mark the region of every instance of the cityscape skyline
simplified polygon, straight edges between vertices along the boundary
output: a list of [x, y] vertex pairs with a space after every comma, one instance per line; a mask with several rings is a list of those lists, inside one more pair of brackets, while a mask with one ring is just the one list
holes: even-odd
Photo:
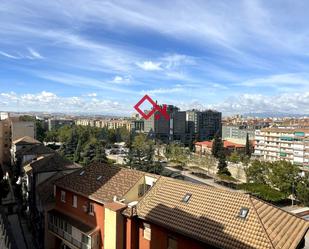
[[[309, 76], [306, 72], [308, 61], [307, 34], [309, 30], [306, 18], [306, 3], [246, 1], [222, 2], [211, 1], [207, 2], [197, 1], [189, 5], [184, 2], [174, 1], [167, 3], [130, 1], [130, 5], [124, 2], [94, 1], [83, 2], [57, 1], [28, 1], [21, 3], [17, 1], [1, 1], [0, 6], [0, 19], [3, 27], [0, 32], [0, 70], [2, 77], [0, 83], [0, 109], [8, 111], [54, 111], [109, 114], [122, 115], [135, 112], [133, 106], [147, 93], [161, 103], [175, 105], [184, 110], [195, 108], [200, 109], [215, 109], [226, 115], [240, 113], [281, 112], [293, 114], [309, 113]], [[231, 9], [238, 12], [237, 16], [229, 15]], [[290, 12], [294, 13], [292, 20], [286, 13]]]

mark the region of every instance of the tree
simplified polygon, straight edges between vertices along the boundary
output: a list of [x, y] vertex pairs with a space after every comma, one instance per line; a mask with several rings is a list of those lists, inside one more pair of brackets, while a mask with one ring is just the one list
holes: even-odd
[[92, 162], [105, 163], [109, 162], [108, 161], [107, 157], [106, 156], [104, 143], [102, 142], [97, 142], [95, 146], [95, 155], [93, 159], [92, 158]]
[[249, 159], [251, 156], [251, 145], [249, 139], [249, 135], [247, 132], [246, 138], [245, 153], [245, 154]]
[[265, 162], [262, 162], [258, 160], [254, 160], [246, 169], [245, 167], [246, 178], [247, 176], [247, 182], [252, 183], [263, 184], [267, 184], [268, 180], [269, 169], [269, 163]]
[[76, 149], [74, 153], [74, 162], [79, 162], [81, 158], [81, 154], [82, 146], [81, 141], [79, 138]]
[[306, 173], [302, 178], [301, 176], [296, 186], [296, 195], [299, 201], [301, 201], [305, 206], [309, 206], [309, 173]]
[[74, 160], [74, 156], [77, 146], [78, 142], [78, 138], [76, 129], [75, 128], [70, 130], [70, 134], [67, 139], [66, 142], [63, 143], [60, 149], [61, 154], [67, 158], [68, 159], [73, 161]]
[[127, 164], [131, 168], [132, 168], [143, 171], [148, 172], [160, 174], [160, 173], [163, 169], [161, 166], [154, 162], [154, 143], [152, 140], [148, 139], [146, 135], [141, 133], [134, 137], [133, 141], [129, 145], [129, 152], [125, 159], [125, 160]]
[[97, 141], [96, 138], [92, 138], [85, 146], [82, 153], [81, 154], [82, 159], [83, 157], [83, 162], [82, 160], [83, 165], [87, 165], [91, 163], [95, 157], [96, 155], [96, 145]]
[[278, 189], [287, 196], [293, 193], [293, 186], [296, 182], [298, 177], [299, 171], [299, 167], [287, 161], [278, 161], [270, 163], [269, 164], [270, 168], [269, 175], [269, 181], [271, 186]]
[[235, 151], [233, 151], [229, 157], [229, 161], [235, 163], [236, 163], [240, 162], [240, 158], [239, 154]]
[[218, 170], [217, 174], [222, 175], [232, 176], [231, 175], [231, 174], [228, 169], [227, 167], [226, 158], [226, 157], [222, 150], [219, 155]]
[[218, 131], [215, 135], [214, 140], [213, 138], [212, 149], [212, 154], [215, 158], [219, 158], [219, 157], [221, 153], [224, 149], [223, 147], [223, 143], [221, 137], [220, 138], [219, 133]]

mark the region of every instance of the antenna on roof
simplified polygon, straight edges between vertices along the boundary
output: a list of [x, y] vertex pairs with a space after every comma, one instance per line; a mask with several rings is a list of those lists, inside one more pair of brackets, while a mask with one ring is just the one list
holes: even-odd
[[79, 175], [81, 176], [84, 175], [85, 171], [83, 171], [85, 170], [81, 171]]

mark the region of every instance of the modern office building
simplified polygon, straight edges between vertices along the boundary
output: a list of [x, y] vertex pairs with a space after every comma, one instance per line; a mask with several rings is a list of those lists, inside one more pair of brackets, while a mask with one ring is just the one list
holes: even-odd
[[285, 160], [290, 162], [301, 166], [305, 169], [309, 170], [309, 129], [297, 129], [275, 128], [264, 128], [255, 132], [255, 147], [254, 156], [259, 159], [270, 161]]

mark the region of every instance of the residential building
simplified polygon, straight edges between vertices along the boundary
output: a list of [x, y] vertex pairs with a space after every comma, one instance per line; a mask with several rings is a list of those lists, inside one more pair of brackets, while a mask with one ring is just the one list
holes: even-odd
[[53, 153], [48, 155], [42, 156], [34, 160], [23, 167], [22, 191], [24, 199], [31, 223], [34, 230], [34, 234], [39, 235], [35, 237], [38, 239], [37, 243], [43, 246], [45, 213], [45, 207], [49, 207], [47, 202], [50, 196], [53, 191], [45, 194], [37, 190], [43, 188], [50, 189], [45, 185], [49, 186], [48, 183], [57, 179], [62, 175], [68, 174], [73, 172], [81, 168], [81, 166], [66, 159], [61, 156], [57, 153]]
[[93, 164], [61, 178], [55, 181], [55, 207], [48, 211], [47, 230], [45, 236], [47, 249], [53, 248], [134, 249], [201, 249], [205, 248], [228, 249], [299, 249], [303, 247], [305, 242], [305, 236], [309, 228], [308, 222], [250, 195], [219, 189], [205, 185], [192, 183], [161, 176], [157, 176], [134, 170], [99, 164]]
[[226, 140], [231, 139], [236, 139], [245, 142], [248, 134], [250, 140], [254, 140], [255, 134], [255, 127], [250, 126], [238, 125], [223, 125], [222, 128], [222, 139]]
[[74, 120], [68, 119], [61, 119], [52, 118], [48, 119], [48, 129], [49, 131], [54, 130], [56, 130], [62, 127], [68, 125], [66, 126], [70, 126], [74, 124]]
[[88, 126], [101, 128], [114, 129], [121, 128], [123, 127], [130, 131], [131, 129], [131, 120], [127, 119], [80, 119], [76, 120], [76, 125]]
[[255, 132], [255, 145], [254, 156], [259, 159], [269, 161], [285, 160], [290, 162], [294, 164], [300, 165], [304, 170], [309, 170], [309, 129], [297, 129], [275, 128], [264, 128]]
[[134, 120], [132, 121], [131, 122], [131, 130], [135, 132], [143, 132], [144, 130], [144, 120]]
[[31, 160], [34, 158], [30, 158], [28, 159], [27, 155], [29, 154], [25, 155], [25, 151], [31, 148], [36, 145], [40, 145], [41, 143], [41, 142], [33, 138], [28, 136], [25, 136], [23, 137], [13, 141], [11, 147], [10, 151], [11, 157], [11, 164], [13, 165], [17, 163], [17, 153], [21, 151], [20, 156], [24, 157], [26, 158], [21, 158], [22, 162], [24, 160]]
[[157, 176], [138, 171], [110, 165], [96, 164], [92, 164], [60, 179], [55, 184], [55, 194], [56, 204], [54, 209], [48, 211], [48, 229], [45, 236], [46, 239], [45, 248], [60, 248], [64, 245], [70, 248], [105, 248], [111, 249], [122, 248], [125, 240], [124, 234], [125, 224], [125, 220], [121, 213], [131, 202], [140, 200], [144, 193], [153, 185], [157, 178]]
[[[245, 145], [241, 144], [234, 143], [226, 140], [223, 140], [223, 144], [224, 150], [226, 155], [230, 155], [231, 153], [235, 151], [241, 153], [243, 153], [245, 149]], [[211, 154], [212, 150], [213, 141], [204, 141], [202, 142], [197, 142], [194, 144], [195, 148], [195, 152], [199, 154]]]
[[228, 191], [204, 185], [191, 183], [161, 176], [156, 183], [138, 203], [135, 207], [126, 209], [127, 218], [126, 249], [150, 249], [154, 248], [159, 249], [194, 249], [213, 248], [236, 249], [242, 248], [246, 249], [287, 248], [291, 249], [302, 248], [304, 244], [304, 237], [308, 230], [309, 226], [308, 222], [250, 195]]
[[4, 120], [0, 120], [0, 163], [1, 165], [5, 164], [9, 165], [11, 162], [11, 155], [10, 150], [12, 145], [12, 141], [14, 141], [20, 138], [27, 136], [33, 138], [35, 138], [36, 134], [36, 128], [34, 122], [29, 121], [20, 121], [18, 117], [10, 117], [10, 116]]

